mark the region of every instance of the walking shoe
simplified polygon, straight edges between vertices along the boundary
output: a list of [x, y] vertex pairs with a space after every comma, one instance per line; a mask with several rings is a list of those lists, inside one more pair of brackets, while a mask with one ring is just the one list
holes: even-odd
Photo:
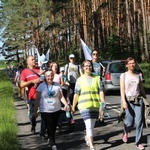
[[85, 137], [85, 141], [87, 146], [90, 146], [89, 142], [86, 136]]
[[35, 134], [35, 127], [33, 125], [31, 128], [31, 133], [34, 134]]
[[99, 118], [98, 122], [100, 126], [106, 126], [108, 124], [103, 120], [105, 119], [101, 120]]
[[137, 149], [142, 150], [144, 150], [145, 149], [143, 145], [142, 144], [138, 144], [140, 145], [137, 145]]
[[52, 150], [57, 150], [57, 149], [56, 145], [53, 145], [52, 148]]
[[47, 137], [46, 137], [44, 133], [43, 135], [41, 134], [40, 133], [40, 138], [44, 140], [47, 140], [49, 138]]
[[71, 124], [74, 124], [75, 123], [74, 119], [71, 119]]
[[122, 139], [124, 143], [127, 143], [128, 139], [128, 135], [125, 133], [124, 135], [123, 133]]

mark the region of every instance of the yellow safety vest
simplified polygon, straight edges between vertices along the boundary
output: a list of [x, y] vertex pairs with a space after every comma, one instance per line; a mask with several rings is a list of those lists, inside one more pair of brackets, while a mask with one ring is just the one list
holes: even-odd
[[86, 75], [82, 75], [78, 78], [78, 82], [81, 90], [80, 93], [78, 101], [78, 109], [82, 109], [94, 107], [95, 108], [99, 108], [100, 106], [99, 90], [100, 78], [100, 76], [94, 75], [92, 75], [92, 85], [90, 86], [85, 76]]

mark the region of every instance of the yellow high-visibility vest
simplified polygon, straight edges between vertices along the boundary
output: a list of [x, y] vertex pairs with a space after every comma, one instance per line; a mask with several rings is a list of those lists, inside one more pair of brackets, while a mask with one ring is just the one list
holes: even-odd
[[100, 76], [96, 75], [92, 75], [92, 85], [90, 86], [85, 76], [86, 75], [82, 75], [78, 78], [78, 82], [81, 90], [80, 93], [78, 101], [78, 109], [82, 109], [94, 107], [95, 108], [99, 108], [100, 106], [99, 90], [100, 78]]

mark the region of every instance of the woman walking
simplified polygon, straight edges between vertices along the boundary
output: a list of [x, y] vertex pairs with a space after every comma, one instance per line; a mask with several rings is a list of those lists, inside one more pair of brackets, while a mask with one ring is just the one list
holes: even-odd
[[34, 116], [37, 117], [37, 113], [38, 107], [40, 108], [41, 116], [44, 121], [47, 130], [49, 146], [53, 150], [57, 150], [56, 144], [55, 141], [55, 134], [57, 125], [61, 111], [61, 104], [60, 99], [64, 105], [65, 109], [69, 110], [69, 106], [62, 93], [62, 91], [59, 84], [55, 82], [53, 82], [54, 74], [52, 70], [45, 72], [45, 81], [40, 84], [37, 88], [36, 93], [36, 99], [35, 103]]
[[95, 124], [97, 117], [98, 119], [100, 105], [100, 101], [105, 103], [105, 99], [103, 89], [103, 84], [100, 80], [100, 76], [92, 74], [92, 62], [87, 60], [82, 63], [82, 68], [84, 73], [77, 80], [75, 88], [75, 93], [73, 101], [72, 111], [74, 114], [76, 105], [78, 102], [78, 108], [83, 119], [85, 124], [86, 129], [86, 133], [85, 140], [87, 145], [90, 146], [90, 150], [95, 150], [93, 143], [93, 131]]
[[128, 59], [127, 57], [126, 64], [127, 72], [121, 74], [120, 79], [120, 90], [121, 94], [122, 106], [125, 111], [124, 126], [124, 131], [122, 139], [124, 143], [128, 142], [128, 139], [129, 133], [131, 130], [135, 122], [136, 132], [135, 143], [138, 149], [143, 150], [144, 148], [142, 144], [141, 143], [143, 129], [144, 119], [144, 104], [142, 99], [141, 98], [142, 95], [145, 99], [146, 97], [146, 96], [141, 78], [141, 77], [135, 70], [136, 63], [134, 58], [130, 57]]

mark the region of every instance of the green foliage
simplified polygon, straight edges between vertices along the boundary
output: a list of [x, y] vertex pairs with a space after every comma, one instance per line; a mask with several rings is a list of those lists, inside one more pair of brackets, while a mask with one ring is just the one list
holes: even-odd
[[5, 68], [6, 66], [6, 64], [4, 60], [0, 60], [0, 68]]
[[145, 81], [145, 87], [146, 89], [150, 89], [150, 64], [148, 63], [141, 63], [140, 66], [143, 72], [144, 77]]
[[17, 132], [16, 115], [14, 105], [13, 100], [14, 102], [14, 93], [12, 85], [9, 78], [4, 72], [0, 71], [0, 93], [1, 97], [0, 102], [0, 149], [3, 150], [10, 150], [8, 149], [15, 150], [19, 150], [19, 141], [17, 137]]

